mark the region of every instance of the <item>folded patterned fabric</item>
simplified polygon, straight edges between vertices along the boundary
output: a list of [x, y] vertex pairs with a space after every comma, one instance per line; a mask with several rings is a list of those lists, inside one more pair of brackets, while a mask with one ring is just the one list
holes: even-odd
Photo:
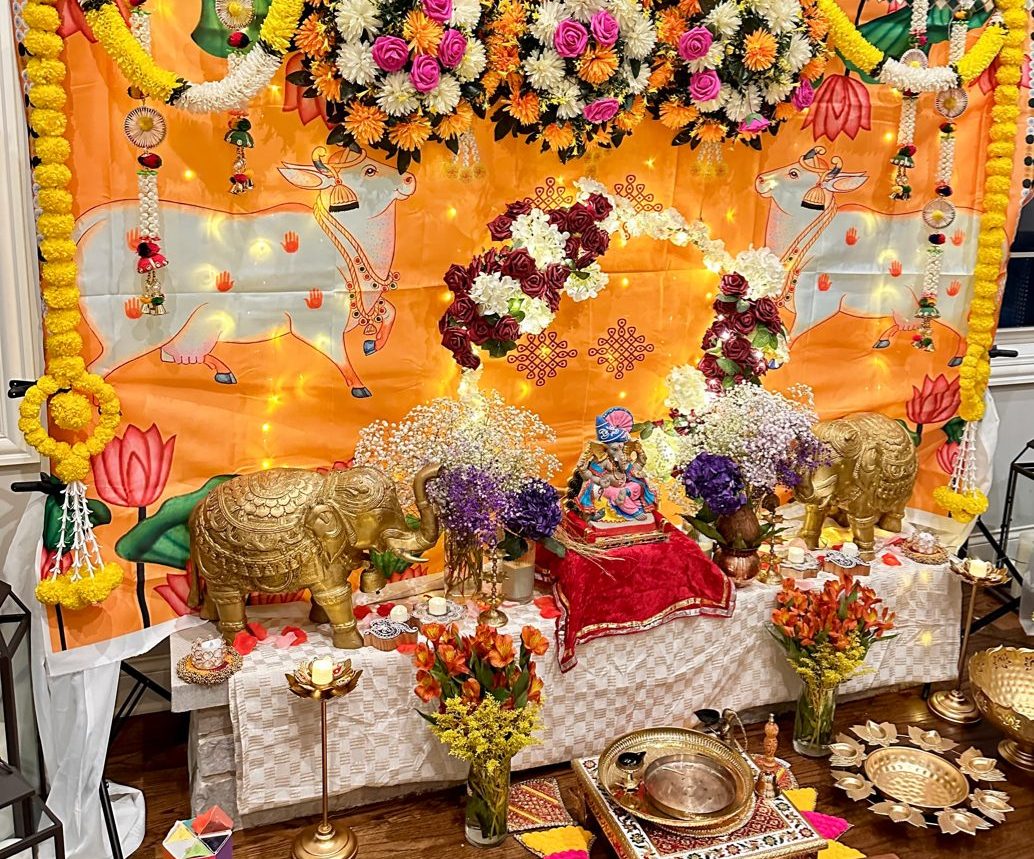
[[507, 819], [507, 830], [512, 833], [563, 826], [574, 823], [563, 802], [558, 782], [555, 778], [540, 778], [524, 781], [511, 786]]
[[818, 853], [818, 859], [865, 859], [865, 854], [836, 840], [852, 826], [844, 819], [816, 812], [817, 792], [814, 788], [799, 788], [784, 791], [784, 794], [820, 836], [828, 840], [828, 847]]

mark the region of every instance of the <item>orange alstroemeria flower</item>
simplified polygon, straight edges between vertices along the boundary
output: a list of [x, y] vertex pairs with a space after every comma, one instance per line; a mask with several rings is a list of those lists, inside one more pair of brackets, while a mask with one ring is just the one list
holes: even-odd
[[497, 634], [494, 647], [490, 651], [487, 658], [490, 664], [495, 668], [500, 669], [504, 668], [513, 662], [515, 658], [515, 653], [513, 645], [513, 639], [509, 636]]
[[435, 656], [425, 643], [419, 643], [414, 652], [414, 665], [419, 669], [425, 671], [429, 671], [433, 668], [435, 661]]
[[468, 673], [469, 670], [466, 657], [463, 652], [454, 646], [449, 644], [443, 644], [438, 647], [437, 652], [438, 657], [451, 677], [456, 677]]
[[423, 626], [422, 633], [430, 642], [437, 644], [446, 633], [446, 628], [441, 623], [430, 623]]
[[417, 684], [415, 691], [416, 695], [422, 699], [425, 703], [433, 700], [441, 696], [441, 687], [438, 681], [427, 671], [418, 671], [417, 676]]
[[461, 698], [464, 703], [474, 707], [481, 702], [481, 687], [478, 681], [473, 678], [469, 678], [461, 685]]
[[485, 659], [495, 645], [496, 633], [494, 629], [486, 625], [479, 625], [476, 630], [475, 634], [471, 640], [473, 652], [481, 659]]
[[521, 635], [522, 643], [527, 650], [536, 656], [542, 656], [547, 652], [549, 645], [548, 641], [535, 626], [525, 626], [522, 631]]

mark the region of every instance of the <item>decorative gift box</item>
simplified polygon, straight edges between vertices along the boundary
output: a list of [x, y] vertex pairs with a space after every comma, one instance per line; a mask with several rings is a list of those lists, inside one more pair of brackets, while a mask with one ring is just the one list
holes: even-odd
[[228, 815], [218, 806], [214, 806], [192, 819], [180, 820], [175, 823], [164, 840], [163, 847], [168, 855], [176, 859], [205, 859], [205, 857], [217, 857], [217, 859], [232, 859], [232, 822]]

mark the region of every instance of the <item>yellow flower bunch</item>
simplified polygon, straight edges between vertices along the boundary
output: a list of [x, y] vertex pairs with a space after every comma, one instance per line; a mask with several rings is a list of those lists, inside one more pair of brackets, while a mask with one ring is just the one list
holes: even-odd
[[[999, 55], [1005, 44], [1008, 31], [1004, 26], [988, 25], [975, 42], [956, 64], [956, 68], [963, 84], [968, 85], [983, 73]], [[1000, 2], [1000, 6], [1006, 5]]]
[[36, 586], [35, 595], [40, 602], [47, 605], [58, 605], [71, 610], [77, 610], [101, 603], [116, 589], [123, 583], [124, 571], [118, 563], [108, 562], [91, 574], [78, 570], [74, 570], [44, 579]]
[[794, 669], [804, 684], [810, 688], [834, 688], [862, 671], [866, 655], [866, 650], [859, 641], [850, 645], [845, 650], [838, 650], [830, 643], [820, 645], [791, 663]]
[[304, 4], [303, 0], [274, 0], [269, 9], [260, 31], [260, 39], [268, 44], [280, 54], [284, 54], [288, 49], [302, 13]]
[[490, 773], [504, 761], [509, 760], [525, 747], [538, 742], [534, 735], [541, 728], [540, 707], [533, 704], [517, 709], [506, 709], [492, 696], [488, 694], [474, 710], [458, 695], [444, 701], [444, 711], [425, 716], [435, 736], [449, 747], [451, 755], [465, 761], [482, 766]]

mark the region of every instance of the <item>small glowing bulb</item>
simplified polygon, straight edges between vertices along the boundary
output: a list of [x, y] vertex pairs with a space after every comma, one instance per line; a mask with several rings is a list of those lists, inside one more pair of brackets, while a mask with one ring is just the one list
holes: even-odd
[[273, 394], [269, 396], [267, 401], [269, 406], [276, 406], [280, 404], [280, 395], [276, 394]]
[[183, 178], [187, 180], [191, 180], [196, 177], [196, 173], [192, 169], [188, 168], [183, 171]]
[[645, 164], [650, 170], [654, 169], [655, 163], [655, 157], [651, 157], [645, 160]]
[[735, 207], [729, 207], [725, 213], [725, 218], [728, 223], [733, 223], [735, 220], [736, 211]]
[[270, 469], [273, 465], [272, 460], [268, 459], [264, 459], [262, 462], [262, 470], [266, 470]]
[[449, 206], [446, 210], [447, 219], [451, 220], [455, 219], [458, 213], [457, 207], [453, 206]]
[[886, 131], [883, 136], [885, 141], [889, 143], [895, 141], [895, 133], [891, 131]]
[[623, 390], [621, 391], [620, 391], [618, 395], [619, 399], [624, 400], [627, 396], [627, 392]]
[[266, 422], [261, 425], [261, 429], [263, 433], [267, 433], [270, 431], [271, 427], [270, 423]]
[[622, 277], [621, 281], [621, 285], [622, 287], [626, 287], [628, 286], [630, 282], [628, 277]]
[[453, 301], [454, 297], [453, 293], [449, 290], [445, 290], [442, 294], [441, 298], [444, 303], [450, 303]]

